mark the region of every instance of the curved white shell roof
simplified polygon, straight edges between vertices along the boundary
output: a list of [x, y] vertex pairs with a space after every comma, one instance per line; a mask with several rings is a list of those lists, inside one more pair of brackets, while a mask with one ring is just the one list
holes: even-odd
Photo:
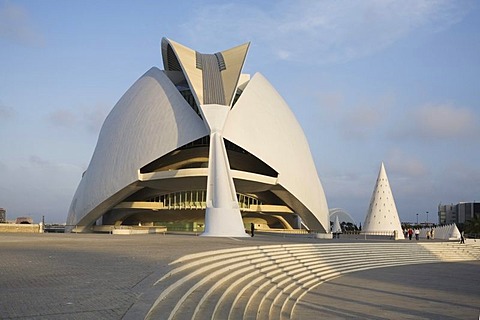
[[[144, 187], [140, 182], [140, 168], [186, 144], [208, 135], [209, 130], [206, 124], [181, 95], [165, 72], [153, 67], [135, 82], [115, 106], [104, 122], [92, 159], [73, 198], [66, 224], [86, 227], [92, 224], [104, 214], [126, 198]], [[329, 217], [326, 199], [303, 131], [289, 107], [278, 93], [262, 75], [257, 73], [250, 81], [241, 83], [243, 92], [232, 108], [225, 106], [228, 114], [223, 130], [223, 137], [244, 149], [265, 163], [278, 173], [275, 183], [267, 185], [269, 190], [300, 216], [309, 228], [323, 232], [329, 232]], [[234, 57], [243, 63], [247, 45], [226, 52], [224, 58], [227, 64], [235, 62]], [[224, 80], [228, 85], [235, 78], [239, 87], [238, 76], [229, 75]], [[188, 175], [188, 171], [181, 174]]]
[[302, 129], [287, 104], [274, 88], [261, 74], [257, 73], [252, 78], [229, 115], [224, 132], [224, 137], [245, 149], [269, 165], [279, 173], [277, 183], [287, 189], [290, 195], [281, 190], [276, 191], [277, 195], [288, 201], [290, 206], [301, 215], [304, 222], [312, 229], [321, 229], [325, 225], [329, 229], [329, 216], [326, 198], [315, 167], [308, 144]]
[[207, 135], [207, 131], [203, 122], [187, 103], [166, 75], [157, 68], [152, 68], [137, 80], [118, 102], [107, 117], [102, 127], [96, 147], [89, 166], [82, 179], [72, 201], [66, 225], [84, 224], [83, 220], [88, 224], [98, 219], [107, 210], [135, 190], [126, 188], [138, 180], [139, 169], [152, 161], [185, 144]]

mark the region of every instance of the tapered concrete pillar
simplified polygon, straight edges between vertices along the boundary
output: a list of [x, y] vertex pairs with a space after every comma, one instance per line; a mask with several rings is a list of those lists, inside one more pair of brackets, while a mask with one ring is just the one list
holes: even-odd
[[210, 138], [209, 157], [207, 185], [207, 205], [205, 219], [205, 230], [202, 236], [213, 236], [248, 237], [245, 231], [236, 195], [235, 187], [230, 172], [230, 168], [222, 133], [225, 122], [230, 108], [225, 105], [202, 105], [201, 108], [204, 119], [210, 131]]

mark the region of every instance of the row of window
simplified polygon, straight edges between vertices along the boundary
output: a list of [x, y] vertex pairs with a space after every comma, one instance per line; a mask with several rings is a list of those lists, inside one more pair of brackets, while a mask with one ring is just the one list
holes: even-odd
[[[145, 201], [148, 202], [159, 202], [163, 204], [163, 206], [169, 209], [206, 209], [206, 190], [190, 190], [188, 191], [184, 191], [155, 196]], [[240, 209], [247, 209], [253, 206], [261, 205], [263, 203], [255, 197], [237, 193], [237, 198], [239, 205]]]

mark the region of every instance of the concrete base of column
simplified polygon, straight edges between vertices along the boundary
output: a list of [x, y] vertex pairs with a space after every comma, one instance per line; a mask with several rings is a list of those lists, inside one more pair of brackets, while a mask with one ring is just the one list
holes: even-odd
[[205, 231], [200, 236], [226, 237], [250, 237], [245, 231], [239, 208], [208, 208], [208, 206], [206, 210], [205, 221]]

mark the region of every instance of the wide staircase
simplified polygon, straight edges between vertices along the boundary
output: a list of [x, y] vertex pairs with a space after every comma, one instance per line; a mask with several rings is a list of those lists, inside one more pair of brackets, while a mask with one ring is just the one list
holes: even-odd
[[297, 303], [306, 293], [324, 282], [348, 273], [371, 269], [415, 264], [480, 260], [480, 245], [443, 242], [413, 243], [373, 243], [290, 244], [248, 247], [205, 252], [185, 256], [171, 263], [173, 269], [155, 283], [156, 291], [161, 292], [145, 319], [290, 319]]

